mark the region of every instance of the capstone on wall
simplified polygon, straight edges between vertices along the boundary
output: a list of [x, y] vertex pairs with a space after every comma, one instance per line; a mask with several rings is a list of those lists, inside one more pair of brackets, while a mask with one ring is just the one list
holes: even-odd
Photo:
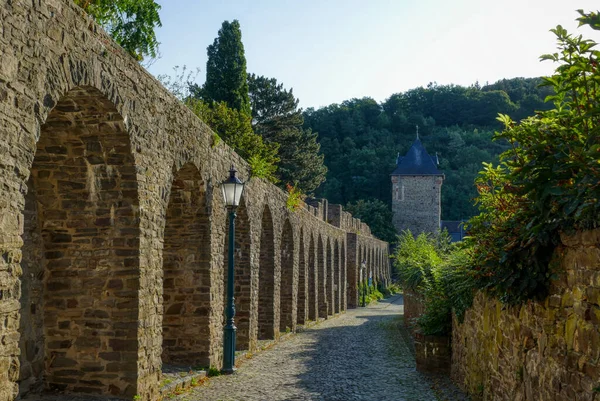
[[443, 180], [443, 176], [435, 175], [411, 176], [405, 175], [394, 175], [391, 177], [392, 183], [392, 201], [393, 223], [399, 233], [408, 229], [415, 235], [422, 233], [434, 233], [440, 230], [441, 208], [441, 188]]
[[600, 381], [600, 229], [570, 235], [563, 235], [561, 244], [554, 255], [558, 263], [557, 272], [560, 278], [553, 282], [549, 296], [543, 301], [531, 301], [519, 307], [506, 307], [496, 300], [479, 293], [475, 298], [472, 308], [468, 310], [462, 323], [454, 319], [452, 345], [452, 378], [476, 399], [492, 400], [579, 401], [597, 400]]
[[[0, 4], [0, 336], [0, 401], [43, 390], [72, 393], [107, 394], [130, 399], [157, 400], [162, 363], [221, 367], [227, 256], [227, 214], [218, 186], [234, 163], [243, 179], [248, 179], [248, 164], [223, 143], [214, 143], [212, 131], [123, 51], [79, 8], [68, 0], [25, 1], [19, 0]], [[377, 281], [389, 281], [388, 244], [371, 236], [367, 226], [340, 209], [337, 223], [328, 220], [325, 200], [292, 213], [286, 207], [287, 193], [256, 177], [249, 182], [237, 215], [235, 285], [239, 349], [255, 350], [258, 338], [278, 338], [281, 332], [318, 317], [327, 318], [355, 304], [359, 265], [363, 260]]]

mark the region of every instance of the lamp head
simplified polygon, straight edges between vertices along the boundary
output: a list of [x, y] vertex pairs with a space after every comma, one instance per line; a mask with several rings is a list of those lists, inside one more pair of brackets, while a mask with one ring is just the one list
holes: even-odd
[[226, 180], [221, 184], [224, 200], [226, 206], [232, 208], [236, 208], [239, 206], [245, 183], [241, 182], [237, 176], [236, 177], [237, 171], [233, 165], [232, 165], [230, 170], [230, 174], [227, 180]]

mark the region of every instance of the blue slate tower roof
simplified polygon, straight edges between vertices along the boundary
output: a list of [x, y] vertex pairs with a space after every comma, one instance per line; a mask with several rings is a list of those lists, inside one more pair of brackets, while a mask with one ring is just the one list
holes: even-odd
[[436, 175], [443, 176], [443, 174], [437, 167], [437, 155], [435, 158], [430, 156], [425, 149], [418, 137], [417, 138], [410, 148], [406, 155], [403, 157], [398, 156], [396, 163], [396, 168], [391, 175]]

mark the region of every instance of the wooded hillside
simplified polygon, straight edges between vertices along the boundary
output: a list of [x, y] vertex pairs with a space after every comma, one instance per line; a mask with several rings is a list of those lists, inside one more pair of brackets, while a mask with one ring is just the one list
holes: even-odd
[[472, 199], [477, 195], [473, 182], [477, 174], [482, 168], [481, 162], [497, 161], [497, 156], [506, 148], [508, 144], [491, 140], [493, 133], [503, 127], [496, 119], [499, 113], [508, 114], [516, 121], [534, 114], [536, 110], [546, 110], [550, 106], [543, 101], [553, 91], [546, 87], [539, 87], [541, 78], [515, 78], [502, 80], [482, 87], [477, 84], [469, 87], [433, 84], [393, 95], [381, 104], [370, 98], [354, 99], [315, 110], [309, 107], [304, 113], [304, 126], [317, 132], [328, 170], [327, 179], [316, 191], [316, 195], [344, 205], [362, 199], [377, 199], [389, 205], [391, 201], [391, 184], [389, 174], [394, 170], [397, 153], [404, 155], [415, 138], [417, 124], [424, 146], [431, 155], [439, 154], [440, 168], [447, 175], [442, 190], [442, 218], [446, 220], [464, 219], [476, 214]]

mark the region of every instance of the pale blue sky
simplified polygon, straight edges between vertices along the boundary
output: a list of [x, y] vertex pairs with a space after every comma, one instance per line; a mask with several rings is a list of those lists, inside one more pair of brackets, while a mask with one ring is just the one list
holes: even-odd
[[[576, 9], [598, 10], [598, 0], [312, 0], [226, 0], [220, 1], [158, 0], [162, 7], [161, 16], [163, 26], [157, 32], [162, 58], [148, 69], [154, 74], [172, 74], [173, 66], [200, 67], [197, 83], [202, 84], [205, 78], [206, 47], [213, 42], [223, 21], [238, 19], [241, 25], [248, 72], [275, 78], [287, 87], [292, 87], [302, 107], [319, 107], [356, 97], [370, 96], [381, 102], [392, 94], [432, 83], [469, 85], [478, 80], [482, 85], [503, 78], [540, 76], [550, 74], [554, 68], [550, 62], [539, 63], [538, 56], [555, 50], [554, 35], [548, 31], [559, 23], [572, 32], [576, 29]], [[600, 41], [600, 33], [582, 27], [579, 32]]]

